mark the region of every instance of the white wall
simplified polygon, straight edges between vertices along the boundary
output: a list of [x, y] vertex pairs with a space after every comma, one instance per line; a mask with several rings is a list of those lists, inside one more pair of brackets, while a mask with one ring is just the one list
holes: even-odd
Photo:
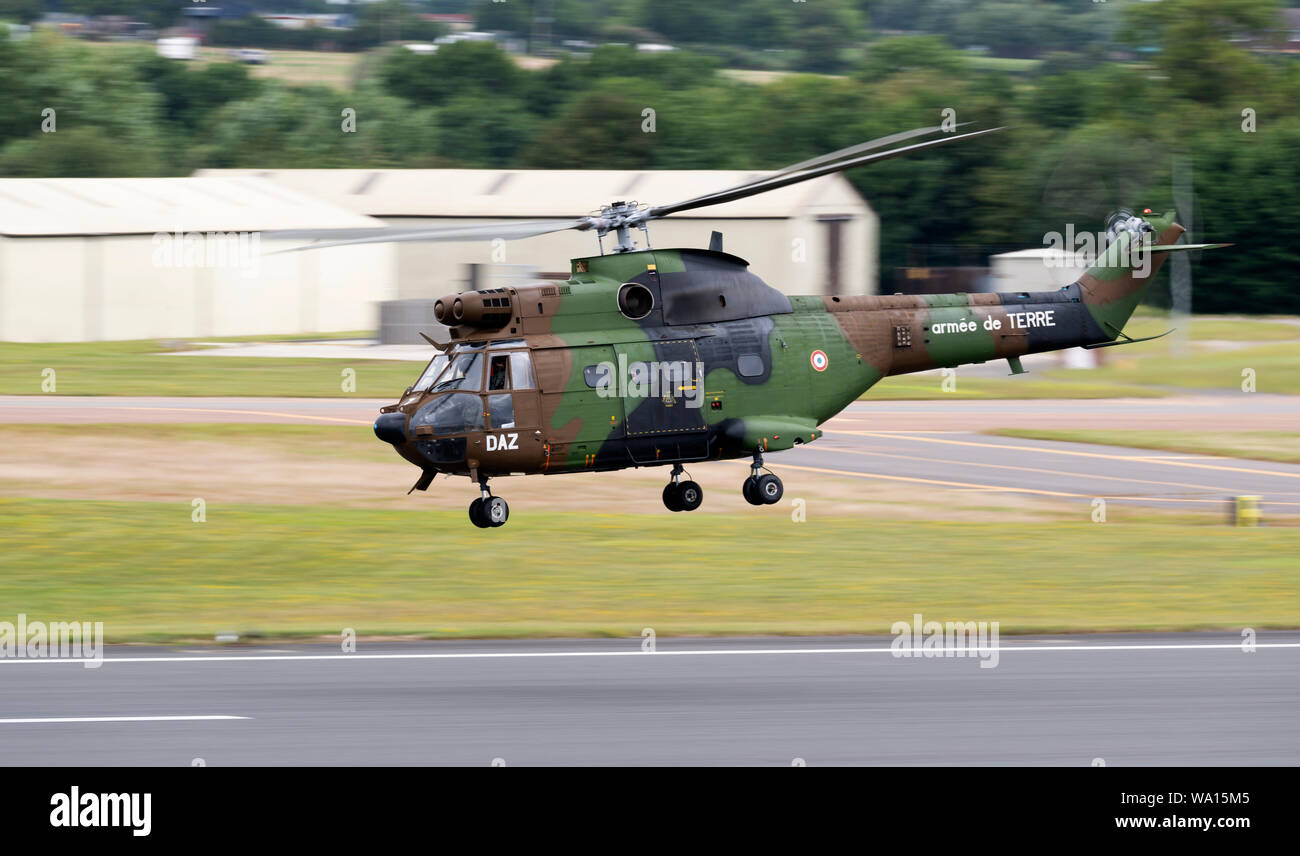
[[27, 342], [82, 341], [290, 334], [375, 329], [378, 317], [377, 302], [396, 297], [396, 253], [391, 245], [366, 245], [269, 256], [276, 246], [262, 241], [260, 254], [244, 269], [234, 262], [221, 266], [160, 266], [153, 235], [128, 236], [49, 238], [0, 238], [0, 340]]
[[[751, 271], [774, 287], [789, 294], [822, 294], [826, 285], [827, 245], [826, 226], [811, 213], [791, 218], [728, 220], [668, 218], [650, 223], [650, 244], [657, 248], [707, 248], [712, 230], [724, 232], [724, 250], [749, 261]], [[598, 250], [595, 233], [568, 231], [508, 242], [495, 249], [490, 242], [456, 243], [398, 243], [398, 278], [400, 298], [434, 298], [465, 289], [468, 263], [530, 266], [542, 272], [568, 272], [570, 259], [596, 255]], [[873, 212], [841, 211], [859, 216], [844, 223], [841, 248], [842, 286], [844, 294], [867, 294], [876, 292], [878, 221]], [[397, 218], [388, 221], [391, 225], [440, 227], [481, 222], [469, 220]], [[802, 240], [806, 261], [795, 261], [794, 240]], [[646, 247], [642, 232], [633, 232], [638, 248]], [[614, 244], [614, 235], [604, 237], [607, 252]]]

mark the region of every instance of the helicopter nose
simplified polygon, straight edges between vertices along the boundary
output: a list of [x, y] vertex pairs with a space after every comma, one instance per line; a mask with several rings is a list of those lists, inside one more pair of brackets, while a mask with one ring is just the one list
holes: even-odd
[[406, 415], [400, 412], [393, 412], [380, 415], [374, 423], [374, 432], [379, 439], [394, 445], [406, 442], [405, 426], [406, 422]]

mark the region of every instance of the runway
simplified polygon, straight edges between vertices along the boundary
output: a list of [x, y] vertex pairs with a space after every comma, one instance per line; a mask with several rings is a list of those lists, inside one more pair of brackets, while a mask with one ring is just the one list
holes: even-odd
[[[966, 491], [1013, 494], [1079, 503], [1091, 511], [1093, 500], [1188, 511], [1223, 512], [1233, 496], [1257, 495], [1267, 516], [1300, 514], [1300, 465], [1141, 450], [1129, 448], [994, 437], [974, 432], [998, 428], [1104, 428], [1108, 430], [1294, 430], [1300, 423], [1300, 397], [1257, 395], [1177, 396], [1162, 399], [858, 402], [826, 424], [826, 436], [812, 445], [767, 456], [771, 468], [910, 486], [923, 491]], [[370, 426], [382, 401], [359, 399], [65, 397], [0, 397], [0, 424], [208, 423], [215, 422]]]
[[[1228, 394], [1175, 395], [1164, 398], [986, 400], [857, 401], [827, 424], [828, 431], [849, 425], [860, 430], [891, 431], [963, 430], [982, 431], [1001, 428], [1159, 430], [1295, 430], [1300, 423], [1300, 396], [1232, 393]], [[392, 403], [392, 399], [326, 398], [71, 396], [45, 396], [0, 396], [0, 424], [70, 424], [104, 422], [160, 423], [227, 422], [293, 424], [372, 424], [380, 406]]]
[[981, 668], [982, 658], [895, 657], [888, 638], [659, 639], [654, 653], [642, 651], [642, 639], [366, 643], [348, 655], [332, 645], [200, 649], [111, 648], [96, 670], [75, 662], [0, 659], [0, 764], [12, 765], [231, 765], [527, 765], [682, 764], [721, 765], [1091, 765], [1292, 765], [1300, 763], [1300, 632], [1261, 632], [1254, 653], [1242, 650], [1242, 636], [1230, 633], [1002, 637], [995, 668]]

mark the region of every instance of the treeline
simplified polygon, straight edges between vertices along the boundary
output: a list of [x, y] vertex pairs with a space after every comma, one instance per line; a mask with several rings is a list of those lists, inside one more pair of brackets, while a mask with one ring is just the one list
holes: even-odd
[[[1010, 125], [1008, 132], [847, 173], [881, 217], [882, 283], [902, 264], [981, 264], [990, 250], [1041, 245], [1047, 231], [1098, 231], [1109, 212], [1121, 207], [1167, 210], [1175, 205], [1174, 180], [1192, 186], [1183, 201], [1196, 239], [1238, 242], [1234, 249], [1205, 254], [1195, 265], [1196, 308], [1205, 311], [1300, 312], [1300, 297], [1287, 276], [1300, 260], [1300, 229], [1291, 208], [1300, 177], [1300, 68], [1291, 57], [1250, 52], [1240, 36], [1272, 21], [1277, 6], [1266, 0], [1167, 0], [1128, 4], [1120, 21], [1125, 40], [1160, 47], [1146, 62], [1099, 62], [1088, 50], [1056, 52], [1012, 73], [955, 48], [940, 35], [880, 38], [843, 76], [791, 75], [760, 84], [720, 69], [718, 59], [683, 51], [653, 56], [614, 46], [528, 72], [488, 43], [458, 43], [427, 56], [395, 48], [363, 56], [359, 86], [346, 93], [251, 78], [244, 67], [223, 63], [195, 67], [159, 59], [148, 49], [113, 48], [112, 63], [99, 48], [47, 36], [0, 45], [0, 175], [184, 175], [198, 167], [483, 167], [619, 169], [770, 169], [907, 128], [938, 124], [946, 114], [975, 127]], [[41, 132], [42, 109], [57, 110], [57, 133]], [[356, 110], [356, 133], [342, 131], [343, 109]]]

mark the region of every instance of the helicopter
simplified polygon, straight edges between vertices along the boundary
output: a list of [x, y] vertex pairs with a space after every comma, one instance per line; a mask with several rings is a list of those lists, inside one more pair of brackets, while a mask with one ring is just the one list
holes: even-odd
[[[714, 232], [707, 249], [649, 247], [649, 225], [656, 218], [750, 196], [848, 169], [1005, 130], [1001, 127], [963, 133], [932, 126], [894, 134], [808, 160], [736, 186], [664, 206], [614, 201], [592, 214], [567, 220], [520, 221], [434, 228], [405, 227], [276, 231], [265, 237], [314, 241], [286, 251], [375, 242], [517, 239], [565, 230], [592, 231], [597, 237], [599, 254], [571, 260], [569, 280], [457, 293], [434, 302], [434, 317], [448, 329], [446, 343], [421, 334], [438, 352], [397, 402], [381, 408], [373, 429], [377, 437], [422, 471], [411, 490], [425, 491], [439, 473], [469, 477], [480, 493], [469, 506], [469, 519], [479, 528], [499, 527], [509, 520], [509, 504], [489, 488], [489, 479], [506, 475], [556, 474], [657, 466], [671, 467], [661, 500], [671, 512], [692, 512], [703, 504], [703, 487], [683, 475], [689, 462], [750, 458], [750, 471], [740, 490], [750, 505], [776, 504], [784, 496], [782, 479], [766, 467], [764, 456], [823, 438], [822, 425], [887, 376], [1006, 358], [1012, 374], [1024, 373], [1020, 356], [1059, 349], [1107, 347], [1149, 340], [1127, 338], [1122, 329], [1169, 252], [1224, 245], [1175, 244], [1184, 231], [1171, 213], [1139, 217], [1126, 211], [1108, 221], [1108, 243], [1079, 281], [1050, 292], [792, 297], [760, 280], [744, 260], [723, 250], [721, 234]], [[637, 248], [633, 231], [641, 230], [647, 246]]]

